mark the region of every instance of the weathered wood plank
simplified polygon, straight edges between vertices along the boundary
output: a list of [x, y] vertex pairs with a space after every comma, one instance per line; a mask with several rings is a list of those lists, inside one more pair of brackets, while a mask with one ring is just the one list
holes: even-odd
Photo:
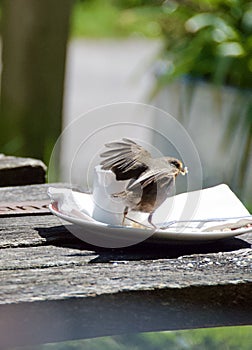
[[66, 228], [63, 226], [61, 221], [55, 217], [51, 215], [39, 215], [27, 216], [23, 216], [13, 217], [7, 217], [1, 218], [0, 233], [1, 231], [0, 240], [0, 248], [17, 247], [30, 247], [44, 244], [48, 244], [53, 243], [55, 244], [59, 241], [64, 242], [64, 239], [74, 240], [74, 236], [70, 235]]
[[158, 244], [150, 239], [136, 246], [120, 249], [114, 249], [110, 250], [92, 246], [81, 241], [72, 235], [68, 230], [69, 224], [52, 215], [30, 215], [32, 216], [5, 217], [1, 218], [0, 235], [0, 248], [13, 248], [24, 247], [31, 248], [35, 246], [48, 245], [53, 245], [79, 249], [82, 250], [95, 250], [99, 252], [103, 252], [102, 257], [98, 258], [103, 262], [110, 258], [111, 254], [115, 256], [122, 256], [125, 260], [154, 259], [167, 259], [192, 254], [202, 254], [233, 251], [243, 249], [250, 248], [252, 241], [252, 234], [243, 235], [238, 238], [234, 238], [217, 242], [198, 244], [172, 244], [165, 241]]
[[3, 154], [0, 154], [0, 187], [5, 186], [17, 186], [33, 184], [41, 184], [45, 183], [46, 169], [45, 164], [41, 161], [36, 159], [28, 158], [24, 158], [8, 156], [4, 156]]
[[[149, 240], [138, 245], [122, 249], [104, 249], [88, 245], [74, 237], [67, 229], [68, 223], [64, 226], [61, 220], [51, 215], [29, 215], [14, 217], [3, 217], [0, 221], [0, 347], [12, 346], [116, 334], [127, 332], [148, 331], [229, 325], [252, 324], [252, 235], [248, 234], [232, 239], [198, 245], [172, 245], [167, 243], [155, 244]], [[42, 200], [46, 199], [47, 185], [0, 189], [0, 202], [5, 201]]]
[[220, 326], [251, 324], [251, 311], [252, 300], [251, 285], [238, 286], [234, 284], [229, 286], [196, 287], [180, 289], [145, 290], [136, 292], [130, 291], [84, 298], [80, 297], [75, 297], [59, 301], [53, 301], [25, 303], [0, 306], [0, 336], [2, 348], [18, 345], [36, 344], [41, 343], [119, 334], [152, 331], [170, 330]]
[[137, 259], [129, 261], [121, 259], [117, 253], [108, 257], [106, 262], [99, 259], [100, 254], [93, 251], [82, 251], [74, 249], [47, 246], [43, 247], [8, 249], [2, 250], [0, 263], [1, 279], [0, 304], [37, 301], [66, 299], [70, 297], [85, 297], [106, 294], [111, 294], [126, 291], [135, 291], [161, 289], [178, 289], [196, 286], [236, 285], [247, 283], [252, 283], [252, 255], [250, 249], [234, 252], [185, 256], [178, 259], [141, 260]]
[[[42, 184], [40, 185], [30, 185], [18, 186], [12, 187], [12, 186], [0, 188], [0, 202], [5, 202], [3, 203], [12, 202], [33, 201], [39, 200], [43, 200], [48, 199], [47, 190], [50, 185], [46, 184]], [[60, 186], [59, 183], [58, 186]]]

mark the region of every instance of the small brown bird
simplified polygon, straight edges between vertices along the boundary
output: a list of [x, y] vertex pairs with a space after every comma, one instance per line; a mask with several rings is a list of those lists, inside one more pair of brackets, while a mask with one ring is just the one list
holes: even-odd
[[129, 139], [124, 138], [120, 141], [115, 141], [105, 145], [109, 150], [102, 153], [100, 156], [105, 159], [101, 162], [102, 169], [107, 170], [111, 170], [116, 176], [116, 180], [120, 181], [125, 180], [130, 180], [128, 184], [123, 192], [113, 194], [113, 197], [122, 198], [125, 203], [124, 215], [122, 225], [129, 211], [129, 210], [149, 213], [148, 221], [153, 227], [157, 228], [152, 222], [152, 216], [156, 209], [165, 201], [175, 184], [175, 179], [178, 174], [186, 175], [187, 169], [180, 160], [170, 157], [152, 158], [151, 154], [141, 146]]

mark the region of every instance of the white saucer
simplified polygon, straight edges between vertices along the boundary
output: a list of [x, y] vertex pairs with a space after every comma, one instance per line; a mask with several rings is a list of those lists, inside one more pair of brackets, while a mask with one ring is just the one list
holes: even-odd
[[193, 242], [213, 241], [252, 232], [252, 226], [233, 229], [218, 229], [218, 226], [228, 223], [229, 224], [235, 223], [241, 219], [246, 219], [252, 222], [252, 217], [243, 206], [239, 210], [240, 201], [236, 207], [235, 214], [231, 213], [232, 217], [229, 216], [225, 219], [221, 218], [209, 219], [204, 217], [200, 218], [195, 217], [191, 220], [186, 222], [174, 220], [169, 222], [169, 226], [165, 229], [160, 228], [154, 229], [130, 227], [131, 226], [112, 225], [97, 221], [92, 218], [92, 213], [94, 208], [94, 204], [92, 194], [83, 193], [64, 188], [56, 188], [50, 187], [48, 193], [52, 202], [49, 206], [50, 211], [55, 215], [64, 220], [75, 225], [68, 225], [67, 228], [77, 237], [86, 242], [97, 246], [114, 248], [117, 247], [123, 247], [139, 243], [150, 237], [155, 240], [178, 241], [178, 243], [194, 241]]

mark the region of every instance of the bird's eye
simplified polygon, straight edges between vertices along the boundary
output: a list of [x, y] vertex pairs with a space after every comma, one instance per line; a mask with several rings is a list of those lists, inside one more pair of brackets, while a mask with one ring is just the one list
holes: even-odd
[[176, 160], [172, 160], [171, 162], [170, 160], [170, 164], [174, 166], [179, 169], [181, 168], [181, 164], [177, 161]]

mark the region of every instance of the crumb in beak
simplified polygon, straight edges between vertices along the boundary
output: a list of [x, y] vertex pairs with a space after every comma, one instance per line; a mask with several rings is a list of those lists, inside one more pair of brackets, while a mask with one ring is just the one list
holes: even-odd
[[179, 172], [183, 175], [186, 175], [188, 173], [188, 169], [189, 168], [185, 167]]

